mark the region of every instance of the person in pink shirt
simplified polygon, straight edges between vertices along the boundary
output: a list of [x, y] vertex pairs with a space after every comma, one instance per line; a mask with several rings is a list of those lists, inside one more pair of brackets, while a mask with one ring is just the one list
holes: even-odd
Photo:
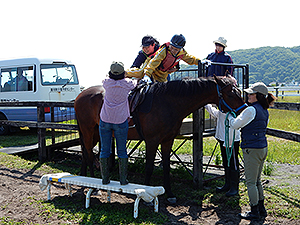
[[128, 99], [128, 94], [137, 84], [137, 80], [133, 80], [129, 78], [125, 78], [125, 72], [123, 63], [119, 62], [112, 62], [109, 73], [109, 78], [103, 80], [103, 85], [105, 92], [104, 102], [100, 114], [100, 120], [99, 129], [101, 145], [100, 160], [102, 179], [103, 184], [110, 184], [110, 177], [108, 164], [111, 151], [112, 138], [113, 134], [116, 139], [117, 152], [119, 159], [119, 164], [120, 184], [124, 185], [128, 184], [127, 177], [128, 156], [127, 153], [126, 145], [128, 130], [128, 119], [130, 115]]

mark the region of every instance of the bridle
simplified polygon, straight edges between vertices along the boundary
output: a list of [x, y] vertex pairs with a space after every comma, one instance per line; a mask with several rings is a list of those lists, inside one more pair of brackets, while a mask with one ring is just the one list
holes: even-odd
[[236, 114], [238, 111], [248, 106], [246, 103], [245, 103], [239, 107], [235, 109], [232, 109], [225, 101], [223, 97], [222, 90], [228, 86], [229, 85], [231, 84], [224, 85], [226, 86], [222, 87], [221, 89], [217, 83], [217, 91], [219, 99], [219, 110], [224, 113], [224, 110], [223, 112], [221, 105], [222, 107], [222, 104], [229, 109], [230, 112], [232, 113], [232, 112]]

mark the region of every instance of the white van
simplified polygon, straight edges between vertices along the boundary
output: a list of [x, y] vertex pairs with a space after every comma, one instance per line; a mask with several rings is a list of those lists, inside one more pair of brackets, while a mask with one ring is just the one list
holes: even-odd
[[[73, 101], [81, 91], [75, 66], [70, 61], [51, 59], [25, 58], [20, 59], [16, 59], [0, 61], [0, 102], [33, 101]], [[36, 107], [0, 107], [0, 119], [4, 120], [29, 121], [37, 121], [37, 111]], [[73, 109], [57, 108], [55, 110], [62, 114], [65, 109], [65, 115], [70, 114], [69, 110], [73, 111], [72, 114], [74, 118], [65, 118], [65, 120], [75, 118], [75, 114]], [[0, 135], [8, 132], [7, 126], [2, 126], [0, 129]], [[45, 116], [46, 121], [50, 121], [50, 111]], [[58, 121], [57, 117], [54, 121]]]

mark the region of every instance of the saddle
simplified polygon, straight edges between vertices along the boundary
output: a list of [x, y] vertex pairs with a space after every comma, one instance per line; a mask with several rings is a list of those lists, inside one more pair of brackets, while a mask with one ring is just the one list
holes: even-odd
[[150, 112], [152, 105], [153, 95], [151, 87], [151, 84], [144, 82], [139, 84], [129, 93], [128, 99], [129, 103], [130, 113], [132, 116], [133, 123], [136, 125], [136, 128], [141, 140], [145, 139], [142, 131], [138, 115], [138, 112], [142, 112], [146, 113]]
[[[128, 99], [129, 103], [130, 113], [132, 114], [137, 110], [138, 106], [140, 106], [144, 101], [146, 97], [146, 93], [147, 93], [150, 87], [150, 84], [149, 84], [145, 82], [138, 84], [129, 94]], [[150, 107], [151, 109], [151, 106]]]

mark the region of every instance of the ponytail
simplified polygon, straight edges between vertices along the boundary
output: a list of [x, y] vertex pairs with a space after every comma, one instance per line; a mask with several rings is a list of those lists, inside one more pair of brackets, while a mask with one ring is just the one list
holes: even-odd
[[267, 98], [267, 99], [269, 106], [274, 105], [275, 100], [277, 100], [277, 96], [276, 98], [272, 93], [268, 93]]
[[275, 100], [277, 99], [272, 93], [268, 93], [267, 97], [264, 97], [266, 96], [262, 94], [258, 92], [257, 94], [256, 92], [256, 96], [258, 101], [264, 109], [268, 109], [271, 105], [273, 105]]

